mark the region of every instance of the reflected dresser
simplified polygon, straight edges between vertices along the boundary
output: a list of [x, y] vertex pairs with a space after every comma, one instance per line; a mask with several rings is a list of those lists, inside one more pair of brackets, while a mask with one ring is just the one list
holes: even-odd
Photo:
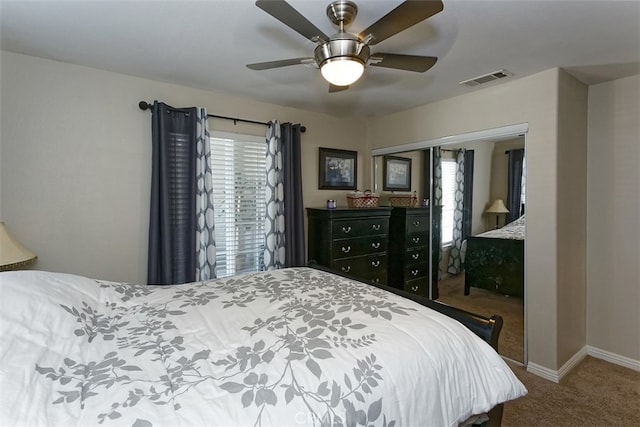
[[429, 282], [430, 264], [429, 260], [430, 230], [430, 213], [429, 208], [419, 207], [412, 208], [406, 207], [394, 207], [391, 213], [389, 229], [390, 242], [389, 247], [389, 285], [425, 297], [429, 297]]

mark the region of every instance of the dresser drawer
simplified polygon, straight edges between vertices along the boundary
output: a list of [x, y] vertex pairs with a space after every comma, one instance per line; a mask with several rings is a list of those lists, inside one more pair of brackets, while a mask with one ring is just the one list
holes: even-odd
[[429, 236], [427, 232], [418, 232], [407, 235], [406, 244], [406, 249], [412, 248], [416, 248], [422, 246], [428, 245]]
[[405, 266], [418, 264], [422, 263], [427, 262], [428, 258], [428, 246], [420, 246], [422, 247], [411, 248], [405, 252], [404, 261]]
[[411, 293], [426, 297], [428, 297], [428, 277], [419, 278], [407, 281], [404, 286], [404, 290]]
[[371, 277], [376, 272], [386, 271], [387, 267], [387, 257], [386, 252], [378, 255], [356, 257], [350, 258], [346, 258], [332, 261], [331, 268], [344, 273], [361, 277]]
[[332, 222], [332, 235], [333, 239], [338, 239], [358, 237], [378, 235], [387, 235], [388, 229], [388, 218], [368, 218], [364, 219], [337, 220]]
[[368, 281], [377, 284], [387, 285], [387, 270], [379, 270], [377, 269], [372, 272], [367, 273], [362, 276], [365, 281]]
[[375, 236], [371, 237], [346, 239], [334, 240], [332, 243], [332, 255], [333, 259], [337, 259], [360, 256], [362, 255], [382, 253], [387, 251], [387, 240], [386, 236]]
[[429, 230], [429, 218], [421, 216], [407, 216], [406, 219], [405, 231], [408, 234], [419, 232], [425, 232]]
[[405, 266], [404, 271], [404, 276], [405, 282], [415, 279], [428, 276], [429, 268], [429, 264], [426, 262], [414, 265]]

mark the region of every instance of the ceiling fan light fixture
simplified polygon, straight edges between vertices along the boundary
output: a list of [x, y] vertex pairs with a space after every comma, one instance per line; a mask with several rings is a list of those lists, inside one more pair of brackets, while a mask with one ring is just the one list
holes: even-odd
[[331, 84], [337, 86], [348, 86], [356, 82], [364, 73], [364, 63], [355, 58], [349, 57], [336, 57], [325, 61], [321, 67], [321, 73], [324, 79]]
[[322, 43], [316, 47], [314, 56], [316, 61], [320, 68], [322, 76], [331, 84], [335, 86], [349, 86], [360, 78], [363, 74], [367, 62], [370, 56], [370, 52], [369, 47], [355, 36], [348, 33], [341, 32], [332, 36], [329, 41]]

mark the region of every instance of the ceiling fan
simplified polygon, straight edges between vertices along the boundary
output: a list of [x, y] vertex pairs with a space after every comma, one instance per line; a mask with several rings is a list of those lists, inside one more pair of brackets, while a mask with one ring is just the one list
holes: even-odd
[[388, 53], [371, 53], [370, 47], [438, 13], [443, 10], [443, 3], [439, 0], [407, 0], [357, 35], [344, 31], [355, 19], [358, 10], [355, 2], [344, 0], [335, 1], [328, 5], [326, 13], [332, 23], [338, 27], [338, 32], [330, 37], [325, 34], [284, 0], [257, 0], [255, 5], [316, 44], [313, 57], [304, 57], [249, 64], [248, 68], [254, 70], [264, 70], [300, 64], [310, 65], [320, 69], [322, 75], [330, 84], [329, 92], [335, 92], [347, 89], [361, 77], [366, 67], [375, 66], [417, 72], [425, 72], [437, 62], [437, 57], [408, 55]]

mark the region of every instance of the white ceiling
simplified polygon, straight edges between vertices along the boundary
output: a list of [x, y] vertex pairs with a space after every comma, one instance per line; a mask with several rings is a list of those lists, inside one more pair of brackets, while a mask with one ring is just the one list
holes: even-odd
[[[326, 83], [317, 69], [301, 65], [264, 71], [251, 71], [245, 64], [313, 55], [314, 44], [255, 6], [252, 0], [116, 1], [112, 0], [56, 1], [0, 0], [0, 45], [2, 49], [196, 88], [228, 93], [257, 100], [345, 117], [374, 117], [478, 90], [457, 85], [460, 81], [504, 68], [515, 75], [489, 84], [494, 85], [556, 67], [562, 67], [586, 83], [591, 84], [640, 73], [640, 1], [586, 0], [444, 0], [444, 11], [372, 47], [372, 52], [438, 56], [439, 62], [425, 74], [371, 67], [367, 69], [363, 78], [347, 91], [330, 94]], [[400, 4], [400, 0], [355, 0], [360, 11], [349, 32], [359, 32]], [[335, 32], [325, 13], [329, 0], [289, 0], [290, 4], [328, 35]]]

